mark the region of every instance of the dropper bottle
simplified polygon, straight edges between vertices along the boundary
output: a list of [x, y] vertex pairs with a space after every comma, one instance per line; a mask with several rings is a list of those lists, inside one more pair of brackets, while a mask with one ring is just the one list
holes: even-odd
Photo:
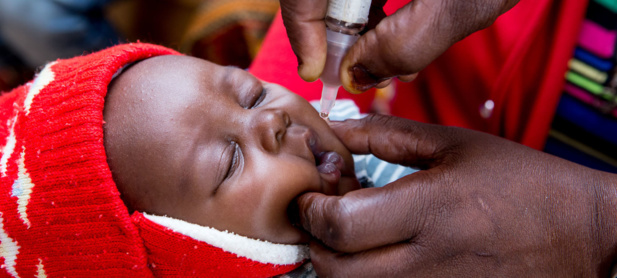
[[339, 87], [342, 85], [340, 78], [339, 71], [341, 62], [350, 47], [356, 42], [359, 37], [359, 32], [363, 30], [367, 23], [371, 0], [330, 0], [325, 21], [327, 27], [326, 31], [327, 39], [327, 56], [325, 66], [320, 78], [323, 84], [323, 88], [320, 103], [320, 116], [327, 121], [331, 110], [334, 105]]

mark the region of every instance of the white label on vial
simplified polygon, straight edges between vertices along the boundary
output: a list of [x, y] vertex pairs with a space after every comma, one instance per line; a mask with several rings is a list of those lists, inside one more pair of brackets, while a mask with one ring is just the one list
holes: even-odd
[[327, 16], [346, 22], [353, 23], [366, 23], [368, 20], [369, 9], [370, 11], [371, 0], [330, 0], [328, 7]]

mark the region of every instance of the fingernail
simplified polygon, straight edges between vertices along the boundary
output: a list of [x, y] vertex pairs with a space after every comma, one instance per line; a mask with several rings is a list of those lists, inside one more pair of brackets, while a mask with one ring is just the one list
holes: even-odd
[[374, 87], [378, 84], [388, 79], [389, 78], [379, 78], [369, 72], [367, 68], [359, 64], [355, 64], [351, 69], [351, 74], [353, 78], [353, 85], [357, 90], [364, 91]]

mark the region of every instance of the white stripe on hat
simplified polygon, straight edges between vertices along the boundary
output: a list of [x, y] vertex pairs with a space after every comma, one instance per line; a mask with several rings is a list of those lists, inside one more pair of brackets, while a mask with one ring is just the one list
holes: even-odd
[[173, 231], [192, 238], [196, 240], [202, 241], [231, 253], [259, 262], [268, 264], [283, 265], [294, 264], [303, 261], [309, 257], [309, 250], [307, 245], [296, 245], [280, 244], [254, 239], [239, 235], [226, 231], [220, 231], [216, 229], [191, 223], [181, 220], [165, 216], [159, 216], [143, 213], [144, 217], [160, 225], [167, 227]]
[[0, 211], [0, 256], [4, 258], [4, 265], [8, 273], [15, 278], [19, 277], [18, 273], [17, 273], [15, 268], [17, 256], [19, 252], [20, 247], [17, 242], [10, 237], [9, 236], [4, 229], [4, 222], [3, 215]]
[[50, 68], [57, 63], [55, 62], [48, 63], [43, 69], [36, 77], [33, 82], [33, 83], [28, 92], [26, 98], [24, 102], [24, 109], [27, 116], [29, 113], [30, 107], [35, 96], [39, 94], [42, 89], [55, 79], [55, 74]]

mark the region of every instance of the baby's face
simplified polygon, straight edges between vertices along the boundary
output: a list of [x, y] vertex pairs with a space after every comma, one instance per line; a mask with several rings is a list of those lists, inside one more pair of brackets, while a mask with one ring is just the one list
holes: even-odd
[[[307, 101], [280, 86], [262, 82], [247, 72], [238, 68], [222, 67], [200, 59], [182, 56], [165, 56], [147, 59], [125, 70], [110, 86], [105, 106], [105, 145], [110, 167], [123, 199], [130, 209], [177, 218], [185, 221], [268, 241], [291, 244], [307, 241], [307, 236], [289, 222], [288, 209], [298, 195], [305, 192], [320, 192], [331, 195], [344, 193], [358, 187], [354, 173], [351, 155]], [[337, 167], [322, 167], [327, 161]]]

